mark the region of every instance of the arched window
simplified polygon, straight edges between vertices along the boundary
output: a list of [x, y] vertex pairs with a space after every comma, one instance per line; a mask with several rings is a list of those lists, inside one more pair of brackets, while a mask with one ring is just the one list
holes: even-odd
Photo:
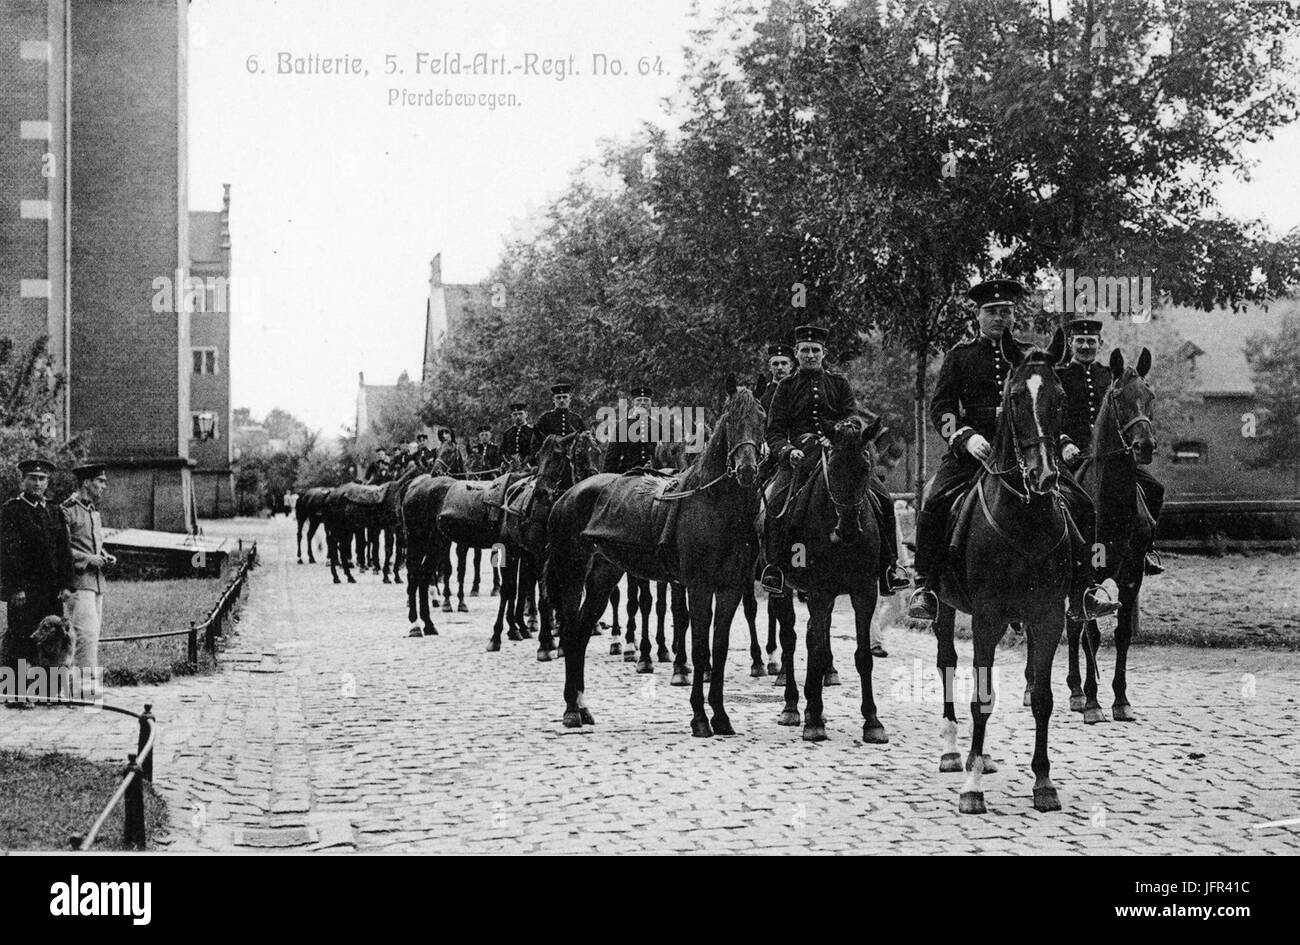
[[1189, 440], [1174, 442], [1171, 461], [1175, 464], [1208, 464], [1208, 447], [1204, 442]]

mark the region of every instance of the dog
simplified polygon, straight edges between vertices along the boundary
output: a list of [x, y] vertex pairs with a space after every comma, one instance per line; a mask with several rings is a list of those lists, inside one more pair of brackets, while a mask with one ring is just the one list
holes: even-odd
[[32, 638], [37, 647], [37, 664], [49, 674], [50, 696], [74, 699], [94, 697], [94, 683], [85, 686], [82, 692], [72, 672], [75, 658], [75, 636], [68, 618], [57, 615], [50, 615], [43, 618]]

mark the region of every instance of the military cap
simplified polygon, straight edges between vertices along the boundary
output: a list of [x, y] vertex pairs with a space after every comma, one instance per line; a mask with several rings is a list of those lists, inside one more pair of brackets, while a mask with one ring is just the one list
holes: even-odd
[[427, 433], [421, 432], [416, 434], [416, 441], [424, 441], [428, 439]]
[[796, 343], [805, 342], [812, 342], [824, 345], [829, 335], [829, 331], [825, 328], [813, 325], [802, 325], [795, 328], [795, 339]]
[[984, 281], [972, 287], [969, 292], [969, 296], [980, 308], [990, 305], [1013, 303], [1021, 298], [1025, 293], [1024, 287], [1016, 280], [1001, 278], [993, 278]]
[[83, 464], [73, 468], [73, 473], [79, 482], [97, 478], [106, 472], [106, 466], [103, 464]]
[[630, 396], [634, 398], [651, 398], [653, 395], [651, 388], [645, 385], [639, 385], [630, 389]]
[[18, 463], [18, 469], [23, 475], [34, 474], [32, 473], [48, 475], [52, 474], [56, 468], [53, 463], [42, 459], [33, 458], [24, 460]]
[[491, 432], [492, 428], [488, 425], [484, 424], [477, 427], [477, 432], [481, 433], [484, 432]]
[[1067, 334], [1072, 335], [1084, 334], [1100, 335], [1104, 323], [1100, 319], [1084, 315], [1076, 315], [1067, 325]]
[[790, 358], [794, 358], [794, 350], [792, 346], [787, 344], [770, 344], [767, 348], [767, 354], [769, 358], [779, 356], [784, 356]]
[[550, 390], [553, 395], [567, 394], [572, 393], [573, 385], [569, 383], [556, 383], [551, 386]]
[[517, 401], [509, 404], [509, 410], [512, 412], [526, 410], [527, 406], [525, 402]]

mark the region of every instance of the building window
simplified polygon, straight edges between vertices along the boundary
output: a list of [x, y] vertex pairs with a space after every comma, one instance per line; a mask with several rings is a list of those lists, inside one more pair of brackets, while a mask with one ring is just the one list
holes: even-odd
[[214, 375], [218, 373], [218, 360], [216, 348], [192, 348], [192, 373], [198, 375]]
[[1207, 446], [1204, 442], [1196, 441], [1179, 441], [1173, 445], [1172, 464], [1208, 464], [1208, 451]]
[[191, 439], [198, 440], [204, 440], [204, 425], [211, 423], [211, 439], [215, 440], [220, 438], [219, 423], [219, 417], [210, 412], [195, 412], [191, 414], [192, 422]]

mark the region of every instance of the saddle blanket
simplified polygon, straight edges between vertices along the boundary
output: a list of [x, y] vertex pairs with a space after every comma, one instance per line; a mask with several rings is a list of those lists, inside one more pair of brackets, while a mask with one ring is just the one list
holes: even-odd
[[359, 505], [373, 505], [382, 503], [385, 489], [381, 486], [356, 483], [348, 483], [341, 487], [340, 495], [345, 501]]
[[635, 471], [625, 474], [605, 488], [598, 499], [591, 518], [582, 536], [593, 541], [607, 541], [653, 549], [659, 542], [670, 512], [673, 500], [660, 500], [661, 495], [677, 490], [678, 478], [665, 476], [655, 471]]

